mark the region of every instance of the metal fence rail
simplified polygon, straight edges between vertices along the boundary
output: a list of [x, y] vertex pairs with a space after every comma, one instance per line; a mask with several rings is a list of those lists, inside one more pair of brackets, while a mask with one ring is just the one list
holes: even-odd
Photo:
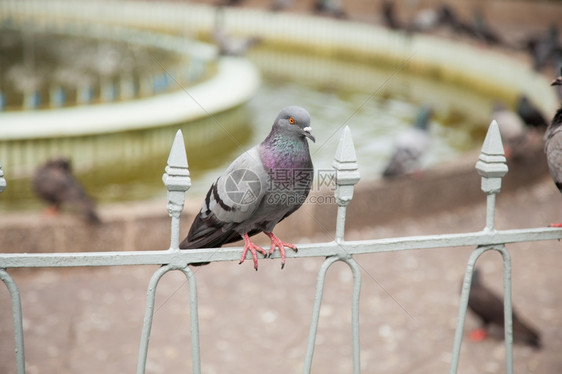
[[[338, 208], [335, 240], [331, 242], [299, 245], [299, 253], [290, 252], [286, 255], [291, 258], [314, 257], [325, 257], [318, 274], [314, 303], [303, 372], [310, 374], [315, 346], [315, 341], [326, 274], [332, 264], [341, 260], [349, 266], [353, 275], [352, 316], [351, 321], [353, 357], [353, 374], [360, 374], [359, 298], [361, 283], [361, 273], [352, 255], [418, 249], [469, 246], [476, 246], [468, 261], [462, 289], [450, 367], [451, 374], [457, 371], [472, 275], [476, 261], [485, 251], [494, 250], [500, 252], [503, 260], [505, 331], [505, 349], [506, 372], [513, 373], [513, 361], [512, 346], [513, 341], [511, 291], [511, 262], [509, 254], [505, 247], [506, 243], [562, 239], [562, 230], [554, 228], [539, 228], [512, 230], [496, 230], [494, 226], [495, 198], [501, 187], [501, 179], [508, 172], [497, 122], [493, 121], [489, 128], [476, 168], [482, 179], [482, 189], [487, 195], [487, 207], [486, 224], [482, 231], [456, 234], [420, 236], [356, 241], [346, 241], [344, 237], [346, 216], [346, 207], [353, 197], [354, 186], [359, 180], [355, 151], [349, 128], [345, 128], [340, 140], [333, 165], [337, 175], [335, 194]], [[178, 245], [180, 236], [180, 215], [183, 209], [185, 194], [191, 184], [182, 132], [178, 131], [174, 140], [163, 179], [168, 191], [168, 209], [171, 220], [170, 249], [157, 251], [25, 254], [0, 254], [0, 277], [7, 287], [11, 296], [14, 327], [17, 374], [25, 374], [25, 365], [21, 300], [17, 285], [6, 269], [12, 268], [145, 265], [163, 265], [153, 275], [148, 286], [144, 320], [138, 358], [137, 373], [142, 374], [145, 370], [155, 302], [156, 289], [162, 276], [170, 271], [180, 271], [186, 276], [189, 285], [192, 358], [192, 370], [194, 374], [202, 373], [199, 346], [199, 328], [196, 277], [187, 264], [191, 263], [213, 261], [238, 261], [241, 248], [202, 249], [193, 251], [180, 251]], [[0, 186], [5, 186], [0, 167]], [[273, 257], [280, 257], [276, 252]]]

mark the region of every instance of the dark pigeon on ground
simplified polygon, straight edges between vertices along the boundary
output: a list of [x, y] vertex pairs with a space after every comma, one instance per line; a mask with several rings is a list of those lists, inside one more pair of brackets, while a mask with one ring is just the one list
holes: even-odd
[[[504, 325], [504, 312], [503, 297], [499, 296], [486, 287], [482, 282], [479, 270], [475, 268], [473, 275], [468, 303], [468, 309], [476, 315], [481, 320], [482, 328], [471, 333], [471, 338], [476, 341], [484, 339], [487, 335], [489, 328], [495, 326], [503, 329]], [[514, 309], [512, 309], [513, 334], [514, 342], [525, 344], [537, 349], [541, 347], [540, 334], [534, 328], [530, 326], [521, 319]]]
[[221, 6], [235, 6], [240, 5], [245, 1], [243, 0], [220, 0], [218, 4], [216, 5]]
[[61, 208], [67, 208], [69, 211], [78, 213], [84, 216], [88, 223], [95, 224], [102, 223], [96, 212], [94, 201], [88, 196], [80, 183], [73, 175], [70, 160], [65, 158], [58, 158], [49, 161], [40, 167], [35, 173], [32, 181], [32, 185], [35, 192], [40, 199], [50, 204], [50, 208], [53, 212], [57, 212]]
[[519, 98], [517, 104], [517, 114], [519, 115], [526, 125], [540, 129], [545, 130], [548, 125], [547, 121], [541, 112], [530, 100], [527, 96], [523, 94]]
[[502, 45], [505, 43], [501, 37], [496, 31], [492, 29], [486, 21], [483, 14], [479, 11], [474, 11], [473, 14], [474, 30], [476, 33], [477, 37], [491, 45]]
[[446, 4], [442, 4], [439, 10], [440, 23], [444, 25], [450, 26], [453, 31], [457, 34], [464, 34], [473, 37], [477, 37], [477, 34], [473, 27], [467, 23], [463, 22], [458, 16], [456, 12], [449, 6]]
[[[282, 269], [285, 263], [285, 247], [297, 250], [296, 246], [282, 241], [275, 236], [272, 231], [277, 224], [297, 210], [304, 202], [311, 188], [313, 177], [313, 165], [311, 160], [307, 138], [316, 141], [311, 134], [310, 115], [305, 109], [297, 106], [290, 106], [281, 110], [275, 121], [269, 134], [263, 142], [240, 155], [212, 185], [206, 196], [200, 212], [196, 217], [185, 240], [180, 245], [180, 249], [214, 248], [243, 239], [244, 248], [240, 263], [244, 262], [248, 249], [252, 255], [255, 269], [259, 268], [256, 251], [266, 256], [271, 255], [276, 247], [280, 249]], [[263, 231], [272, 240], [269, 252], [253, 243], [250, 237]]]
[[[562, 104], [555, 114], [545, 133], [545, 151], [550, 172], [551, 175], [559, 191], [562, 192]], [[562, 75], [553, 81], [551, 85], [556, 86], [562, 86]], [[556, 223], [549, 225], [553, 227], [562, 227], [562, 223]]]
[[396, 18], [395, 11], [394, 2], [388, 0], [382, 2], [382, 13], [384, 25], [390, 29], [397, 30], [401, 28], [400, 24]]
[[313, 6], [313, 12], [319, 14], [331, 16], [337, 18], [348, 18], [347, 13], [346, 13], [340, 0], [316, 0]]
[[421, 170], [421, 158], [428, 149], [431, 143], [431, 138], [429, 134], [428, 129], [433, 109], [429, 106], [424, 106], [419, 110], [413, 127], [399, 134], [396, 139], [394, 151], [388, 163], [383, 172], [383, 177], [388, 178], [414, 173]]
[[535, 71], [539, 71], [548, 64], [549, 60], [554, 59], [558, 49], [560, 48], [559, 35], [559, 31], [558, 26], [553, 24], [549, 28], [546, 34], [528, 38], [525, 42], [525, 46], [531, 57], [533, 64], [533, 68]]

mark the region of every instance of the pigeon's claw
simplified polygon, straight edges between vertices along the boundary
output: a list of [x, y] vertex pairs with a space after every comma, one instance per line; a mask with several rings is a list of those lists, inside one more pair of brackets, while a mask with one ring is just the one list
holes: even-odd
[[476, 329], [470, 332], [469, 337], [470, 340], [474, 342], [478, 342], [482, 341], [486, 338], [487, 334], [486, 330], [482, 328], [478, 328], [480, 329]]
[[246, 257], [248, 250], [251, 252], [253, 260], [254, 266], [254, 268], [257, 272], [258, 268], [258, 264], [257, 251], [261, 252], [266, 258], [267, 256], [267, 251], [252, 242], [246, 232], [244, 235], [243, 233], [243, 238], [245, 243], [242, 255], [239, 264], [243, 263]]
[[292, 244], [285, 242], [282, 241], [278, 238], [271, 232], [265, 232], [265, 234], [269, 237], [271, 241], [271, 245], [269, 253], [269, 257], [270, 256], [274, 253], [276, 247], [280, 249], [279, 250], [281, 255], [281, 268], [283, 269], [285, 265], [285, 258], [286, 260], [285, 251], [285, 247], [293, 249], [295, 252], [299, 252], [296, 246]]

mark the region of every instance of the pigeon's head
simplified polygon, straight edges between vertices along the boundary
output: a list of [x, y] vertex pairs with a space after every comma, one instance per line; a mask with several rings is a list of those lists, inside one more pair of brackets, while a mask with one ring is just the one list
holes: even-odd
[[306, 137], [315, 142], [315, 137], [311, 134], [310, 117], [309, 113], [303, 108], [298, 106], [289, 106], [282, 109], [275, 122], [275, 126], [290, 133], [294, 133], [304, 137]]

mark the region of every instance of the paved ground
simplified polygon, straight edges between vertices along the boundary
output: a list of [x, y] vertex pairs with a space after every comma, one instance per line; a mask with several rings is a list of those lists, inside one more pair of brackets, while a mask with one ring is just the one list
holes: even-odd
[[[156, 266], [92, 269], [11, 271], [23, 293], [23, 302], [27, 365], [29, 373], [130, 373], [135, 371], [147, 283]], [[296, 373], [302, 370], [317, 271], [322, 259], [293, 260], [281, 271], [276, 260], [263, 260], [257, 273], [248, 264], [218, 263], [196, 270], [200, 297], [201, 349], [203, 373]], [[452, 248], [357, 256], [363, 275], [360, 312], [362, 373], [426, 373], [447, 372], [455, 325], [460, 281], [471, 248]], [[538, 352], [518, 344], [515, 348], [516, 373], [562, 373], [562, 318], [558, 312], [562, 307], [562, 299], [558, 287], [562, 280], [558, 264], [562, 263], [561, 244], [556, 241], [509, 245], [513, 260], [513, 300], [519, 313], [541, 330], [544, 349]], [[166, 276], [159, 286], [155, 319], [149, 352], [148, 373], [190, 372], [190, 351], [188, 317], [188, 288], [181, 275], [173, 273]], [[329, 272], [313, 366], [313, 373], [345, 373], [351, 371], [350, 318], [351, 274], [344, 264], [336, 264]], [[562, 206], [562, 197], [547, 177], [535, 186], [498, 197], [497, 229], [544, 226], [559, 219]], [[349, 231], [348, 239], [377, 238], [441, 233], [478, 231], [484, 226], [485, 204], [479, 204], [417, 220], [402, 219], [364, 231]], [[500, 373], [504, 370], [502, 341], [490, 339], [480, 343], [464, 342], [460, 365], [462, 373]], [[0, 373], [14, 373], [10, 304], [6, 288], [0, 288]], [[501, 290], [501, 263], [499, 254], [488, 253], [480, 261], [486, 283], [497, 290]], [[476, 326], [475, 319], [468, 317], [466, 329]], [[330, 240], [332, 233], [327, 233], [313, 240]]]

